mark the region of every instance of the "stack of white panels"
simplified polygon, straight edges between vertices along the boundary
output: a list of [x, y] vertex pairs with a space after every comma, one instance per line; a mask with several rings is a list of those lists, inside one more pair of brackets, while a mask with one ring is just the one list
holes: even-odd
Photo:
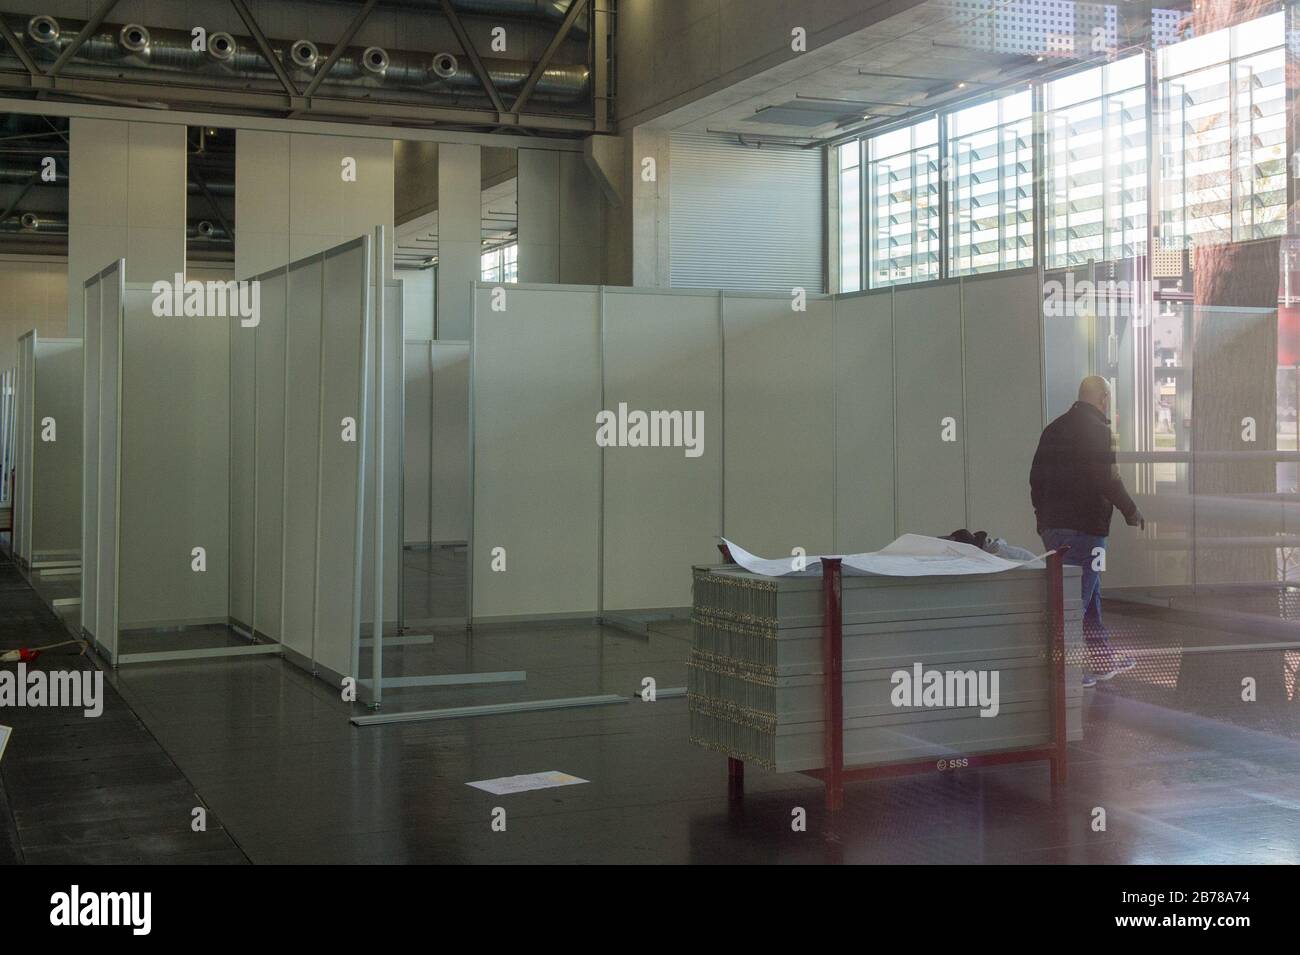
[[[993, 574], [933, 577], [844, 576], [842, 580], [842, 692], [845, 766], [865, 766], [1041, 746], [1052, 740], [1053, 684], [1045, 570], [1025, 569]], [[762, 577], [731, 566], [694, 568], [694, 641], [687, 672], [692, 742], [782, 773], [823, 767], [822, 580], [815, 576]], [[1067, 732], [1070, 739], [1080, 738], [1082, 629], [1078, 569], [1066, 567], [1065, 582]]]

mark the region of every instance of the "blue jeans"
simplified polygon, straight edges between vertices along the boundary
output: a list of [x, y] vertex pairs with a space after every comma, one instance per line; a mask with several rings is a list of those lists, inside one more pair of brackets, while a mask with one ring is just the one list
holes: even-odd
[[1040, 535], [1046, 549], [1069, 548], [1063, 559], [1064, 563], [1082, 568], [1081, 593], [1084, 614], [1083, 625], [1085, 641], [1094, 648], [1105, 648], [1108, 642], [1101, 615], [1101, 600], [1100, 573], [1093, 569], [1094, 550], [1100, 548], [1103, 554], [1107, 537], [1087, 534], [1067, 529], [1045, 528]]

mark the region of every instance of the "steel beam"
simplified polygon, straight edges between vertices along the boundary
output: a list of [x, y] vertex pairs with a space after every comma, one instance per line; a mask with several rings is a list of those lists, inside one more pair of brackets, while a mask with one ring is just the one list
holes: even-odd
[[300, 96], [299, 91], [288, 75], [276, 56], [269, 42], [247, 6], [244, 0], [230, 0], [233, 6], [248, 30], [257, 43], [264, 57], [289, 95], [295, 98]]
[[[219, 108], [228, 117], [231, 111], [247, 109], [279, 114], [296, 108], [286, 94], [217, 88], [171, 86], [164, 88], [148, 84], [78, 77], [58, 77], [50, 88], [68, 95], [111, 98], [123, 108], [153, 115], [141, 117], [146, 122], [176, 121], [166, 113], [125, 102], [134, 99], [157, 101], [162, 95], [173, 104]], [[378, 102], [374, 100], [326, 99], [314, 96], [300, 114], [374, 120], [378, 124], [419, 124], [444, 123], [466, 126], [494, 127], [500, 122], [493, 110]], [[592, 118], [541, 114], [520, 116], [520, 123], [542, 132], [589, 133], [595, 130]], [[31, 90], [34, 86], [26, 74], [0, 71], [0, 89]], [[197, 121], [243, 128], [257, 128], [236, 118]], [[69, 115], [70, 111], [59, 109], [65, 105], [51, 102], [49, 111], [55, 115]]]
[[41, 72], [35, 62], [4, 19], [0, 15], [0, 34], [18, 59], [20, 60], [32, 76], [42, 76]]
[[76, 54], [89, 36], [97, 30], [116, 4], [117, 0], [102, 0], [99, 6], [71, 44], [66, 48], [51, 67], [45, 72], [47, 76], [54, 77]]
[[39, 178], [40, 174], [39, 170], [31, 175], [27, 181], [21, 188], [18, 194], [6, 208], [0, 214], [0, 223], [6, 221], [15, 210], [19, 204]]
[[[120, 121], [159, 122], [188, 125], [202, 125], [268, 131], [370, 137], [375, 135], [375, 125], [344, 118], [335, 119], [313, 118], [294, 119], [264, 112], [231, 112], [229, 106], [200, 110], [178, 104], [166, 113], [142, 106], [112, 105], [67, 99], [36, 100], [8, 95], [0, 88], [0, 111], [24, 115], [110, 119]], [[571, 136], [528, 139], [522, 135], [505, 136], [431, 124], [425, 109], [417, 122], [409, 122], [405, 116], [393, 119], [384, 129], [384, 137], [411, 141], [460, 143], [484, 146], [525, 145], [558, 151], [582, 153], [582, 142]], [[590, 121], [571, 118], [567, 123], [552, 130], [555, 134], [591, 132]], [[24, 91], [31, 91], [25, 74], [0, 72], [0, 87], [11, 81]], [[67, 79], [59, 79], [54, 86], [65, 91], [71, 90]], [[272, 95], [278, 102], [287, 99], [281, 92]], [[473, 122], [465, 118], [458, 126]], [[458, 627], [464, 618], [456, 618]]]
[[304, 92], [304, 96], [311, 97], [340, 58], [344, 50], [354, 37], [377, 4], [378, 0], [367, 0], [358, 12], [340, 40], [335, 45], [325, 63], [319, 70]]
[[196, 184], [207, 202], [212, 209], [215, 216], [232, 243], [235, 239], [235, 233], [209, 189], [202, 175], [198, 170], [190, 167], [190, 177]]
[[533, 69], [511, 108], [511, 112], [518, 114], [528, 101], [554, 55], [558, 50], [586, 5], [587, 0], [572, 0], [569, 10], [557, 31]]
[[499, 113], [506, 113], [503, 102], [471, 39], [462, 24], [450, 0], [441, 0], [442, 10], [458, 40], [495, 109]]

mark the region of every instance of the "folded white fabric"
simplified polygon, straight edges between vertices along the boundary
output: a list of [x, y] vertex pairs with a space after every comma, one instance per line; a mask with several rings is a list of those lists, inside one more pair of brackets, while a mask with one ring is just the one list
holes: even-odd
[[984, 574], [1024, 568], [1042, 568], [1045, 554], [1026, 560], [1010, 560], [986, 552], [975, 546], [935, 537], [905, 533], [880, 551], [847, 555], [798, 556], [776, 559], [760, 558], [727, 539], [722, 538], [735, 562], [749, 572], [770, 577], [793, 576], [820, 576], [822, 556], [840, 556], [844, 573], [903, 577]]

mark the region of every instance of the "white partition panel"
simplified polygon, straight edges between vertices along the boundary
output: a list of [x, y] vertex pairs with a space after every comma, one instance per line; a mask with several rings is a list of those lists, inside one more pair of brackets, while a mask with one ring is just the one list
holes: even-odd
[[858, 553], [879, 549], [895, 538], [893, 321], [893, 290], [886, 290], [837, 298], [834, 305], [835, 405], [835, 550], [844, 553]]
[[[564, 286], [505, 286], [505, 310], [493, 310], [494, 288], [485, 286], [476, 289], [473, 329], [472, 414], [474, 437], [474, 505], [471, 563], [472, 616], [477, 619], [546, 614], [589, 614], [598, 608], [600, 490], [598, 449], [595, 440], [596, 415], [600, 407], [599, 290]], [[505, 560], [505, 571], [492, 571], [494, 553]]]
[[82, 428], [83, 468], [82, 472], [81, 615], [82, 631], [94, 637], [97, 625], [97, 572], [99, 548], [98, 541], [101, 519], [98, 511], [100, 466], [99, 424], [101, 396], [101, 301], [103, 294], [101, 273], [83, 284], [83, 405]]
[[[125, 290], [123, 261], [99, 274], [100, 295], [98, 346], [98, 481], [91, 492], [97, 495], [95, 506], [97, 514], [97, 546], [94, 599], [95, 621], [94, 639], [104, 653], [112, 660], [118, 655], [118, 535], [120, 496], [120, 368]], [[82, 603], [84, 622], [86, 601], [84, 591]]]
[[404, 449], [403, 472], [403, 541], [405, 545], [428, 544], [432, 539], [430, 519], [432, 455], [432, 389], [431, 342], [426, 340], [404, 342]]
[[[281, 644], [309, 661], [313, 656], [313, 635], [315, 630], [319, 475], [321, 462], [321, 325], [323, 264], [317, 256], [290, 265], [287, 278], [284, 447], [285, 451], [282, 490], [283, 536], [280, 554], [282, 569]], [[339, 433], [337, 426], [332, 429], [336, 440]]]
[[725, 535], [764, 556], [782, 556], [801, 546], [809, 554], [830, 552], [834, 545], [834, 398], [830, 298], [809, 297], [806, 312], [793, 311], [790, 296], [760, 297], [728, 293], [724, 299], [725, 408]]
[[31, 560], [66, 560], [78, 558], [81, 546], [82, 387], [83, 368], [82, 343], [80, 339], [47, 339], [35, 337], [34, 397], [32, 423], [34, 438], [31, 446], [30, 483], [32, 491], [29, 533]]
[[[383, 370], [384, 398], [382, 406], [385, 432], [382, 478], [384, 564], [382, 570], [384, 587], [383, 610], [386, 628], [399, 626], [400, 617], [401, 531], [402, 493], [403, 392], [402, 287], [400, 280], [385, 282]], [[374, 531], [373, 526], [378, 458], [370, 453], [367, 458], [365, 525], [362, 554], [362, 628], [367, 633], [373, 622]], [[374, 336], [372, 330], [370, 347], [374, 356]], [[373, 423], [375, 410], [373, 404], [370, 414]], [[374, 383], [370, 382], [372, 403]]]
[[909, 288], [899, 287], [894, 294], [895, 386], [897, 467], [897, 532], [942, 536], [967, 525], [966, 505], [965, 454], [968, 428], [964, 413], [962, 343], [959, 282], [955, 280]]
[[[230, 377], [229, 400], [230, 442], [229, 477], [230, 486], [229, 513], [230, 561], [228, 570], [229, 590], [229, 616], [234, 623], [246, 629], [254, 627], [256, 574], [255, 541], [257, 519], [256, 480], [256, 378], [255, 369], [257, 328], [245, 328], [237, 324], [230, 330]], [[259, 305], [265, 305], [259, 296]]]
[[964, 278], [961, 284], [965, 351], [967, 474], [971, 529], [996, 534], [1015, 544], [1037, 551], [1039, 542], [1029, 492], [1029, 472], [1042, 428], [1044, 407], [1039, 310], [1040, 285], [1037, 270]]
[[[119, 627], [124, 630], [227, 622], [229, 602], [230, 333], [234, 322], [224, 317], [187, 318], [154, 315], [155, 294], [148, 285], [129, 285], [122, 310], [120, 416]], [[207, 570], [195, 571], [195, 549], [202, 547]]]
[[0, 505], [12, 507], [10, 476], [14, 465], [14, 431], [16, 418], [15, 407], [17, 366], [0, 372]]
[[434, 543], [460, 543], [469, 540], [470, 514], [469, 464], [470, 346], [468, 342], [434, 341], [430, 356], [432, 400], [431, 431], [431, 491], [432, 495], [431, 538]]
[[[691, 437], [696, 446], [618, 447], [604, 448], [603, 610], [618, 610], [690, 606], [692, 565], [716, 560], [716, 538], [722, 526], [722, 347], [718, 293], [656, 293], [609, 287], [604, 298], [604, 406], [611, 411], [667, 412], [682, 424], [675, 437]], [[688, 422], [699, 420], [701, 427], [684, 430]]]
[[255, 380], [256, 397], [255, 418], [256, 500], [254, 606], [254, 626], [258, 633], [273, 640], [281, 638], [282, 567], [285, 458], [286, 439], [285, 424], [286, 382], [285, 348], [288, 271], [282, 268], [260, 277], [261, 318], [255, 330]]
[[[313, 663], [339, 676], [356, 676], [359, 629], [361, 625], [361, 549], [359, 538], [363, 489], [361, 468], [369, 436], [365, 428], [369, 364], [373, 359], [373, 346], [367, 343], [369, 323], [369, 242], [359, 239], [323, 253], [320, 359], [320, 393], [319, 504], [316, 549], [315, 639]], [[355, 440], [344, 440], [345, 417], [355, 422]]]
[[35, 401], [35, 345], [36, 333], [32, 331], [21, 336], [18, 343], [17, 366], [17, 415], [18, 431], [16, 445], [15, 476], [15, 500], [13, 512], [12, 548], [21, 562], [29, 563], [31, 559], [31, 526], [32, 489], [30, 477], [34, 438], [32, 409]]

